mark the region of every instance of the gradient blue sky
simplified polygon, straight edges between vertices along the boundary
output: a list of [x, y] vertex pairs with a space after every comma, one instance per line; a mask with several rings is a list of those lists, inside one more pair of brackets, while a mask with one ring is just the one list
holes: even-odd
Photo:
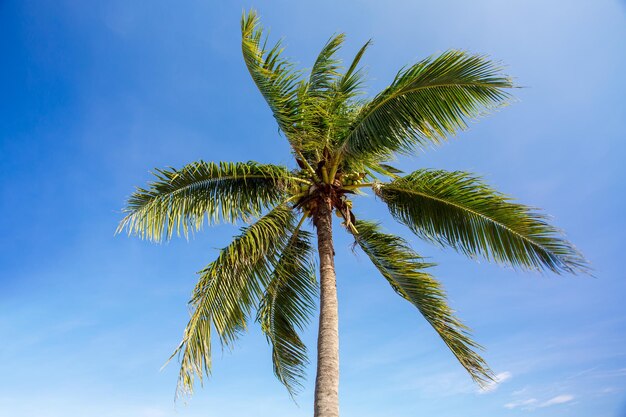
[[[376, 42], [363, 60], [369, 69], [371, 93], [387, 85], [401, 66], [452, 47], [479, 52], [503, 61], [523, 88], [515, 92], [519, 102], [485, 119], [435, 151], [398, 162], [406, 170], [424, 167], [472, 170], [484, 176], [488, 182], [525, 203], [544, 208], [593, 263], [596, 278], [527, 274], [473, 261], [412, 239], [402, 228], [388, 221], [388, 229], [407, 235], [417, 250], [440, 264], [434, 272], [445, 283], [452, 304], [487, 349], [485, 355], [502, 382], [481, 393], [415, 310], [395, 295], [362, 256], [353, 257], [345, 233], [337, 232], [342, 367], [341, 398], [342, 416], [532, 417], [622, 417], [626, 415], [626, 321], [623, 237], [626, 226], [624, 207], [626, 100], [626, 1], [465, 1], [259, 2], [23, 1], [2, 0], [0, 8], [0, 415], [16, 417], [112, 417], [219, 416], [297, 417], [312, 415], [312, 377], [295, 405], [272, 375], [269, 348], [257, 328], [251, 329], [233, 352], [216, 353], [213, 378], [186, 403], [173, 401], [177, 370], [175, 362], [158, 371], [179, 341], [187, 316], [186, 303], [199, 269], [209, 262], [237, 230], [230, 225], [209, 229], [188, 242], [181, 239], [160, 246], [113, 234], [125, 199], [135, 186], [147, 182], [154, 167], [179, 166], [197, 159], [290, 163], [287, 145], [277, 136], [275, 123], [244, 68], [239, 47], [239, 19], [243, 8], [256, 7], [274, 37], [285, 36], [288, 56], [307, 67], [330, 34], [344, 31], [349, 37], [342, 56], [348, 58], [370, 37]], [[364, 198], [361, 212], [374, 219], [389, 220], [373, 198]], [[314, 349], [314, 328], [304, 336]]]

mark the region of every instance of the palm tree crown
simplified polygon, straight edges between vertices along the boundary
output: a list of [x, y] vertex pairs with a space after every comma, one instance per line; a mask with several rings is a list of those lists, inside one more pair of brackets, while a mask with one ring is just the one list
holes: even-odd
[[[406, 175], [389, 164], [395, 156], [433, 147], [463, 129], [468, 122], [506, 103], [513, 84], [500, 67], [484, 57], [454, 50], [428, 58], [400, 71], [388, 87], [371, 99], [362, 99], [363, 71], [358, 65], [370, 42], [364, 45], [345, 69], [335, 56], [345, 37], [341, 34], [329, 39], [308, 73], [297, 70], [283, 57], [281, 45], [268, 46], [255, 11], [244, 14], [241, 22], [243, 59], [255, 83], [266, 100], [295, 158], [297, 169], [254, 162], [227, 163], [195, 162], [178, 169], [157, 170], [155, 181], [131, 195], [119, 229], [156, 241], [190, 233], [207, 223], [244, 221], [250, 224], [201, 271], [190, 302], [191, 316], [177, 351], [181, 364], [179, 389], [191, 392], [195, 377], [202, 378], [211, 372], [211, 335], [230, 347], [251, 320], [256, 319], [271, 344], [275, 375], [293, 395], [300, 386], [307, 360], [307, 349], [298, 335], [314, 315], [320, 288], [316, 279], [314, 235], [304, 229], [309, 218], [317, 231], [322, 273], [333, 270], [323, 259], [332, 224], [327, 217], [333, 212], [343, 220], [342, 224], [396, 292], [419, 310], [465, 369], [480, 384], [493, 378], [467, 328], [454, 314], [438, 281], [429, 273], [432, 265], [411, 249], [404, 239], [384, 232], [377, 223], [357, 217], [352, 199], [369, 189], [388, 207], [392, 217], [429, 242], [451, 247], [464, 254], [523, 269], [571, 273], [586, 272], [586, 262], [579, 252], [541, 215], [485, 185], [478, 177], [467, 172], [421, 169]], [[329, 233], [321, 235], [322, 222]]]

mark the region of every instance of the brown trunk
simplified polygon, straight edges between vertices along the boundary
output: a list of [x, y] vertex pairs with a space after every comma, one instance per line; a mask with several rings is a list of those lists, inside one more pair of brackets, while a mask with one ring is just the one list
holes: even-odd
[[334, 252], [332, 236], [332, 207], [329, 198], [319, 208], [315, 221], [318, 239], [318, 247], [320, 262], [320, 311], [318, 341], [317, 366], [314, 406], [314, 417], [339, 417], [338, 387], [339, 383], [339, 348], [338, 325], [338, 307], [335, 270], [334, 263]]

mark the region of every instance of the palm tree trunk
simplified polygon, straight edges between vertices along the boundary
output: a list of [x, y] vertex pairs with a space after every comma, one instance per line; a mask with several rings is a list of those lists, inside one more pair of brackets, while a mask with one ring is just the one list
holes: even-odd
[[315, 221], [318, 239], [318, 249], [320, 261], [320, 311], [318, 340], [317, 367], [314, 406], [314, 417], [339, 417], [338, 387], [339, 383], [339, 348], [338, 325], [338, 307], [334, 258], [334, 252], [332, 236], [332, 206], [329, 198], [319, 208]]

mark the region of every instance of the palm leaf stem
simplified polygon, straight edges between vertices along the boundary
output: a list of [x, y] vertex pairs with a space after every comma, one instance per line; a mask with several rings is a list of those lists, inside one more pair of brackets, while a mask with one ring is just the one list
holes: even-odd
[[331, 178], [326, 168], [322, 166], [321, 170], [322, 174], [322, 178], [323, 182], [327, 184], [331, 184], [329, 178]]
[[296, 177], [288, 177], [288, 178], [297, 182], [303, 183], [311, 185], [312, 183], [312, 182], [306, 179], [304, 179]]
[[280, 204], [286, 204], [304, 197], [308, 195], [308, 193], [304, 192], [306, 193], [301, 193], [294, 195], [287, 199], [282, 203]]
[[375, 182], [371, 182], [373, 183], [367, 183], [352, 185], [343, 186], [342, 188], [348, 190], [352, 190], [362, 188], [369, 188], [374, 186], [379, 183]]
[[304, 222], [308, 216], [308, 213], [305, 212], [295, 228], [292, 235], [291, 239], [289, 243], [291, 244], [296, 238]]
[[341, 162], [341, 154], [337, 154], [336, 157], [331, 159], [332, 163], [329, 178], [334, 178], [335, 177]]
[[300, 150], [296, 149], [294, 149], [294, 151], [310, 173], [315, 174], [315, 171], [306, 159], [302, 154]]

